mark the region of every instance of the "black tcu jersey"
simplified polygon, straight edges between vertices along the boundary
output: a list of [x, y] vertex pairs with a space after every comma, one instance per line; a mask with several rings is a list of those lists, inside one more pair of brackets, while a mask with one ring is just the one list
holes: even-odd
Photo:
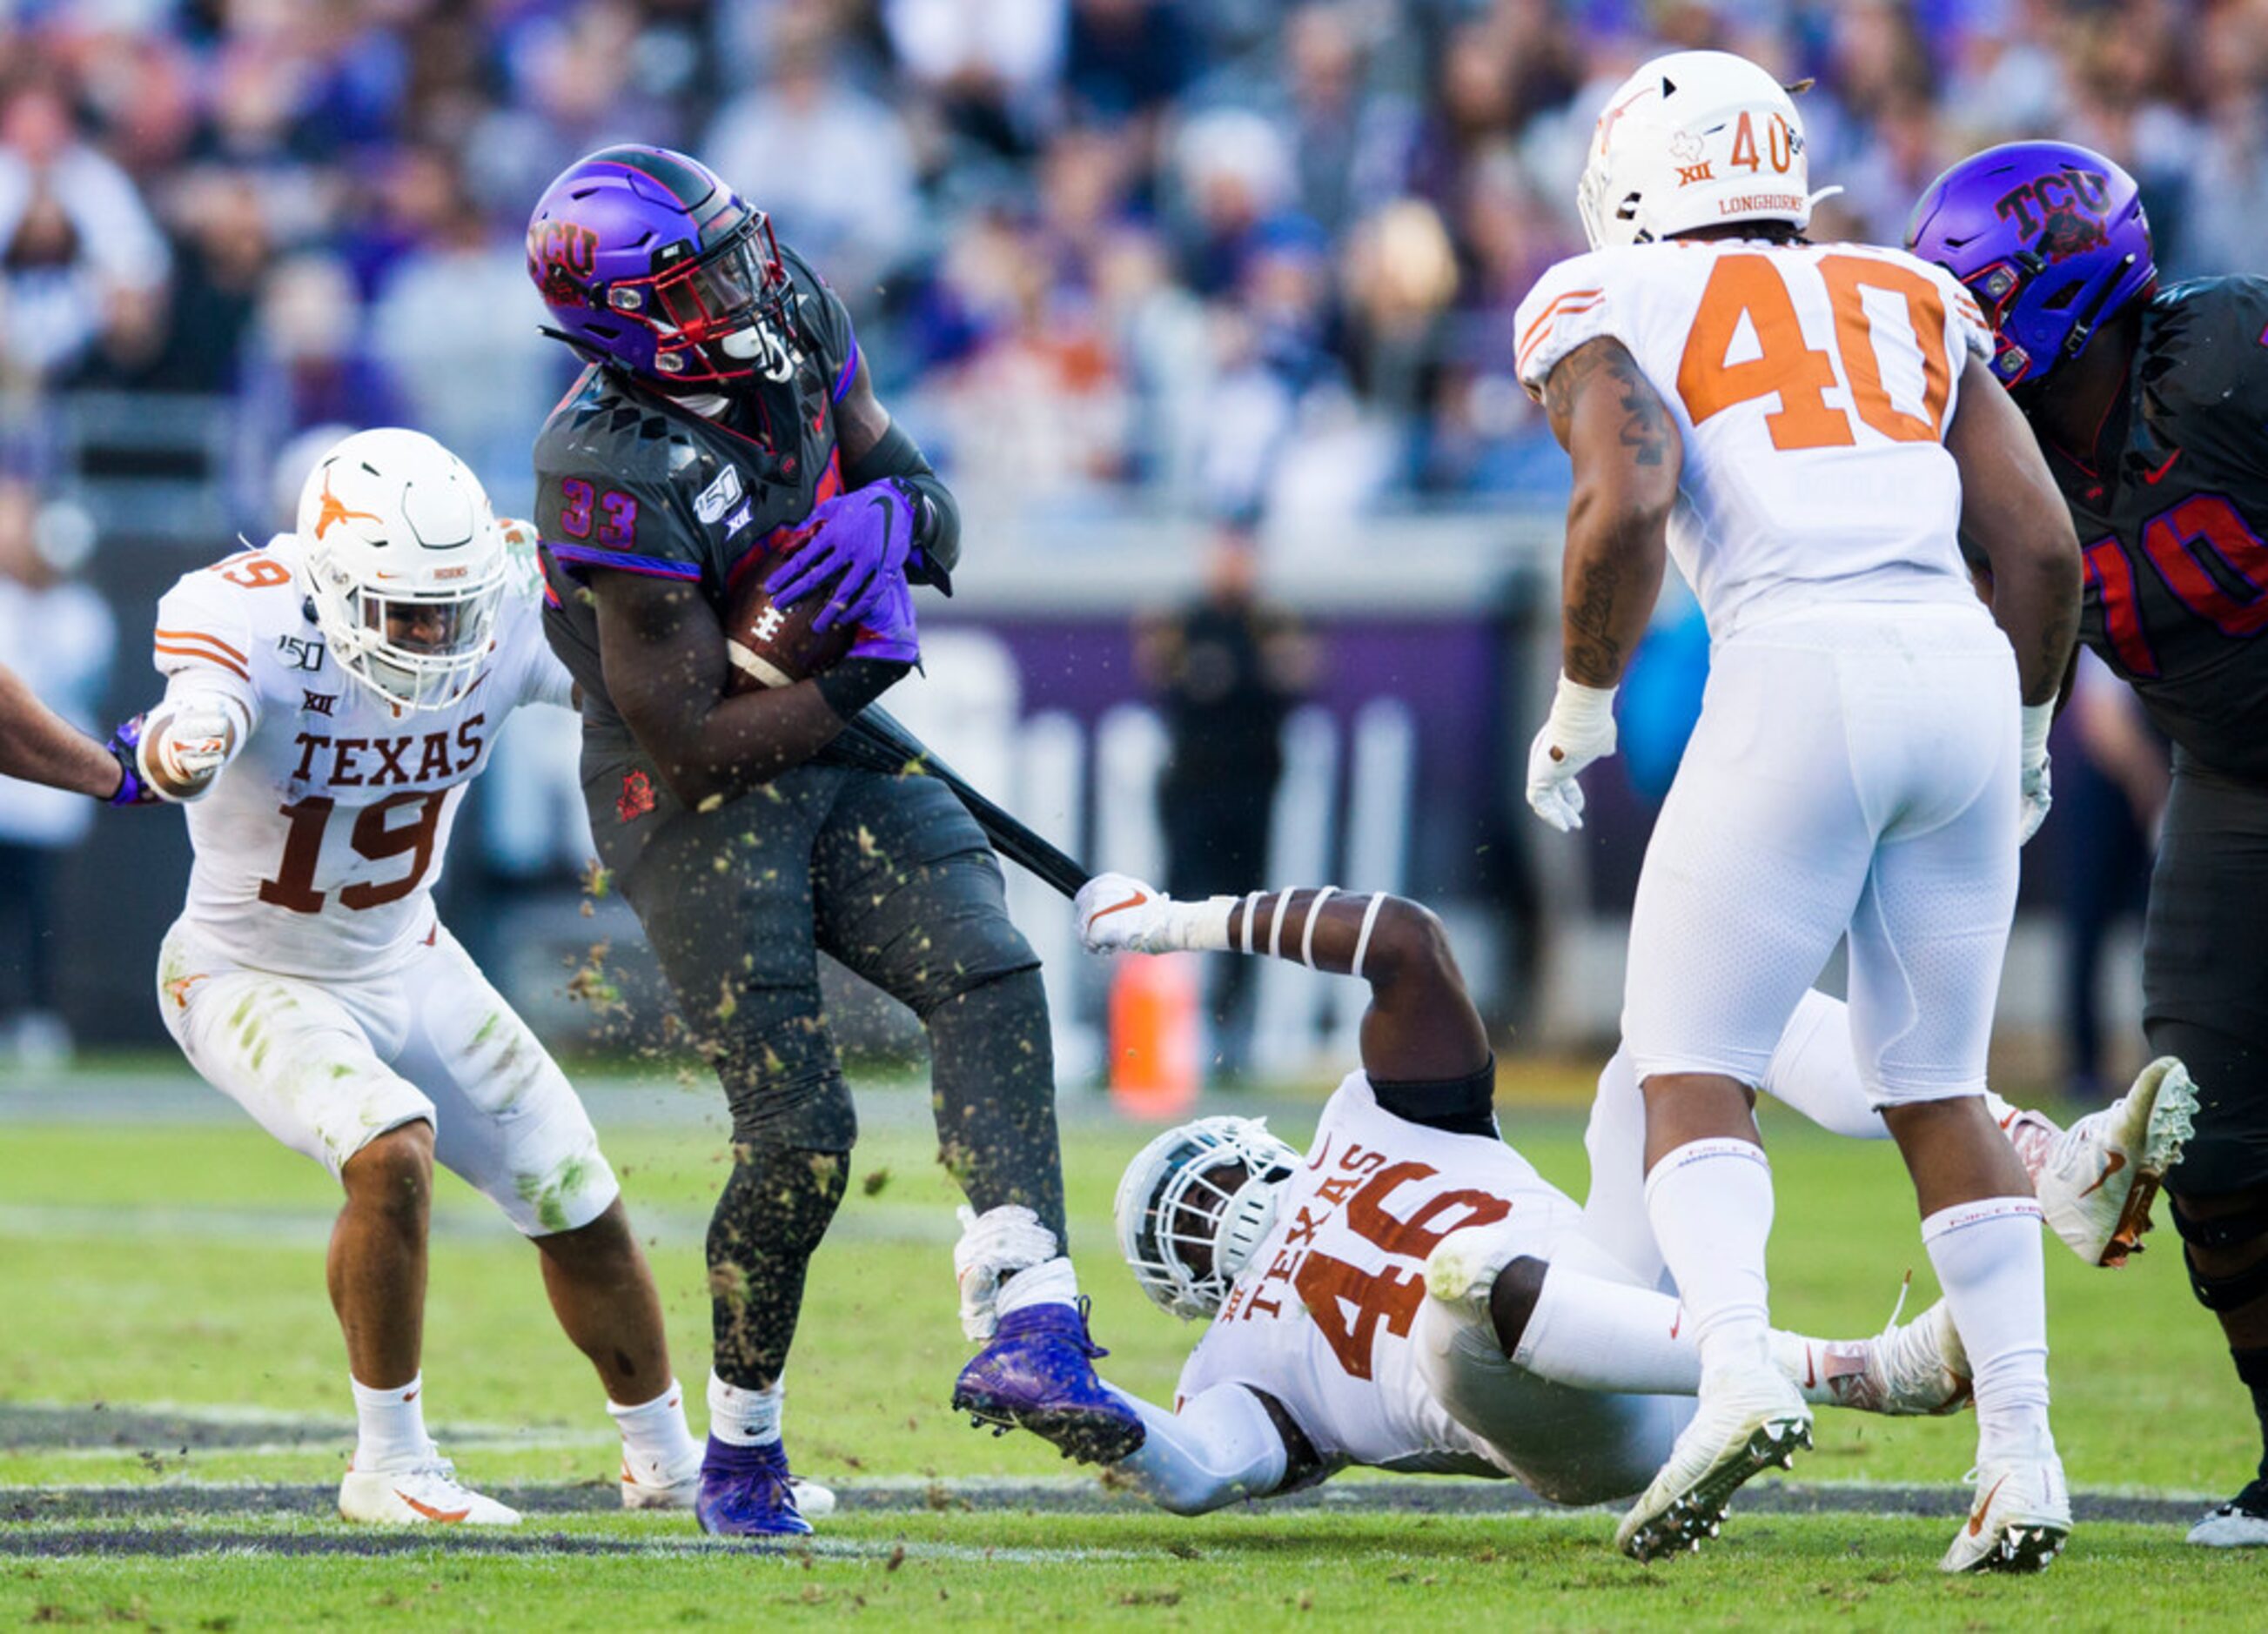
[[2199, 279], [2163, 291], [2146, 307], [2124, 402], [2114, 408], [2101, 448], [2107, 463], [2095, 469], [2051, 449], [2049, 460], [2069, 504], [2084, 552], [2086, 580], [2081, 637], [2135, 688], [2156, 725], [2200, 767], [2268, 786], [2268, 277]]
[[713, 421], [601, 365], [589, 366], [549, 418], [535, 444], [536, 512], [546, 581], [546, 630], [554, 649], [583, 689], [585, 725], [593, 734], [628, 737], [603, 684], [594, 609], [581, 592], [580, 571], [592, 564], [696, 584], [720, 614], [734, 585], [772, 559], [767, 546], [844, 487], [833, 412], [855, 377], [860, 357], [849, 317], [837, 298], [800, 257], [784, 248], [793, 331], [754, 383], [733, 391], [727, 411]]

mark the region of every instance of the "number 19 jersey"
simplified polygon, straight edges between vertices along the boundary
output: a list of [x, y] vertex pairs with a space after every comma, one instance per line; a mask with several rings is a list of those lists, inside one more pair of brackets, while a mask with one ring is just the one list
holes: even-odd
[[1960, 476], [1942, 442], [1967, 356], [1992, 357], [1992, 335], [1971, 297], [1943, 270], [1896, 250], [1854, 245], [1777, 245], [1760, 240], [1676, 240], [1595, 251], [1554, 266], [1524, 299], [1515, 320], [1518, 377], [1539, 400], [1554, 367], [1584, 342], [1606, 335], [1619, 342], [1671, 412], [1685, 453], [1668, 542], [1718, 639], [1770, 611], [1830, 602], [1957, 600], [1974, 596], [1957, 548]]
[[545, 643], [534, 595], [510, 591], [495, 622], [490, 660], [466, 697], [447, 709], [415, 712], [397, 709], [341, 666], [306, 609], [307, 582], [300, 541], [290, 534], [185, 576], [159, 600], [152, 655], [173, 703], [192, 697], [224, 704], [247, 724], [239, 748], [205, 798], [186, 808], [195, 857], [182, 922], [247, 968], [317, 979], [378, 975], [403, 961], [434, 929], [431, 898], [465, 786], [483, 767], [496, 731], [512, 710], [525, 703], [569, 703], [572, 682]]
[[1180, 1402], [1221, 1384], [1244, 1385], [1278, 1399], [1331, 1472], [1352, 1463], [1414, 1473], [1516, 1474], [1483, 1438], [1453, 1418], [1424, 1377], [1410, 1335], [1425, 1296], [1425, 1262], [1432, 1248], [1453, 1231], [1508, 1220], [1533, 1230], [1532, 1255], [1548, 1261], [1555, 1243], [1577, 1229], [1580, 1210], [1502, 1140], [1432, 1130], [1382, 1110], [1363, 1072], [1350, 1074], [1326, 1105], [1305, 1164], [1284, 1187], [1274, 1224], [1185, 1365], [1177, 1387]]

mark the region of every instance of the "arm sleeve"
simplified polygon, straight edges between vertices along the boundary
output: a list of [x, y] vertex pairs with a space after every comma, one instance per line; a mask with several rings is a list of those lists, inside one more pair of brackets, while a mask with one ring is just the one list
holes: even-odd
[[1176, 1414], [1119, 1391], [1143, 1419], [1147, 1433], [1143, 1446], [1114, 1467], [1153, 1503], [1174, 1514], [1198, 1515], [1244, 1499], [1268, 1497], [1282, 1485], [1289, 1460], [1285, 1446], [1265, 1408], [1251, 1390], [1225, 1383], [1200, 1392]]
[[1601, 256], [1585, 254], [1560, 263], [1548, 271], [1522, 301], [1515, 315], [1516, 373], [1531, 395], [1541, 401], [1544, 385], [1557, 364], [1581, 344], [1602, 335], [1611, 335], [1630, 346], [1629, 337], [1621, 332]]
[[1948, 350], [1955, 360], [1954, 377], [1958, 379], [1961, 361], [1970, 355], [1989, 364], [1998, 350], [1995, 335], [1973, 295], [1944, 269], [1933, 263], [1920, 262], [1937, 283], [1946, 305], [1948, 328]]
[[175, 703], [189, 698], [223, 704], [239, 719], [238, 743], [246, 741], [261, 719], [261, 697], [251, 676], [253, 637], [239, 599], [250, 595], [290, 593], [286, 585], [242, 586], [203, 570], [185, 576], [159, 600], [153, 637], [153, 666], [166, 680], [166, 699]]

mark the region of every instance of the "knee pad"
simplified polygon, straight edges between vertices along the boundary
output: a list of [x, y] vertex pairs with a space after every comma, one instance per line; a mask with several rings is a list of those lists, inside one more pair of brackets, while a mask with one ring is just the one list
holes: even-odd
[[857, 1139], [857, 1122], [853, 1102], [829, 1038], [815, 1017], [784, 1024], [750, 1041], [725, 1082], [735, 1143], [754, 1148], [793, 1148], [841, 1154], [850, 1152]]
[[[2202, 1218], [2188, 1214], [2175, 1199], [2170, 1211], [2175, 1226], [2186, 1243], [2183, 1258], [2195, 1297], [2203, 1306], [2216, 1313], [2234, 1309], [2268, 1295], [2268, 1198], [2255, 1197], [2242, 1211]], [[2212, 1276], [2198, 1270], [2194, 1251], [2197, 1248], [2232, 1251], [2254, 1250], [2245, 1265], [2235, 1271]]]

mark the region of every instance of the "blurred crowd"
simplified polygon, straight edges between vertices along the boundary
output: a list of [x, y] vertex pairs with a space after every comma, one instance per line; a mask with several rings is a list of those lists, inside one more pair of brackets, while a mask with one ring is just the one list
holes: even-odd
[[542, 183], [578, 153], [623, 138], [682, 145], [714, 164], [828, 274], [854, 311], [887, 395], [961, 484], [1065, 516], [1130, 500], [1241, 521], [1300, 511], [1550, 494], [1564, 470], [1511, 375], [1513, 309], [1541, 269], [1579, 246], [1572, 194], [1596, 109], [1615, 81], [1660, 46], [1727, 46], [1806, 78], [1815, 180], [1846, 189], [1821, 211], [1820, 233], [1896, 240], [1912, 198], [1942, 164], [1986, 142], [2049, 131], [2102, 145], [2139, 173], [2173, 274], [2253, 266], [2268, 217], [2268, 3], [2242, 0], [17, 0], [0, 6], [0, 404], [12, 465], [38, 461], [46, 402], [80, 388], [224, 395], [247, 457], [318, 423], [409, 420], [460, 448], [512, 497], [525, 485], [526, 443], [566, 369], [521, 276], [521, 230]]

